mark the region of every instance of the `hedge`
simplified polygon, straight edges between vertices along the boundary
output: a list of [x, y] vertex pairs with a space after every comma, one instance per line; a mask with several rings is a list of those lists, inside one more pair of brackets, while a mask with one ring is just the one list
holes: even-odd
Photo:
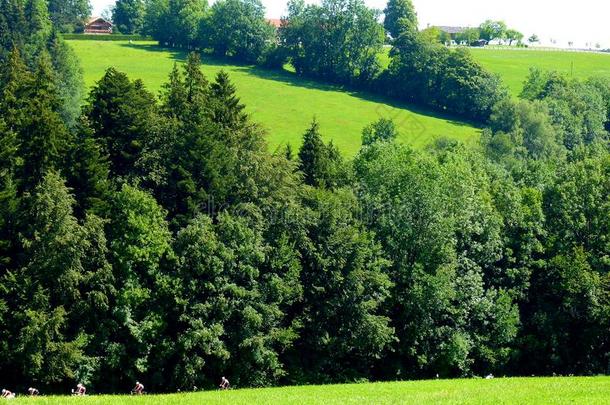
[[63, 38], [67, 40], [86, 40], [109, 41], [125, 41], [129, 40], [136, 41], [148, 41], [153, 39], [147, 36], [135, 35], [112, 34], [108, 35], [98, 34], [64, 34]]

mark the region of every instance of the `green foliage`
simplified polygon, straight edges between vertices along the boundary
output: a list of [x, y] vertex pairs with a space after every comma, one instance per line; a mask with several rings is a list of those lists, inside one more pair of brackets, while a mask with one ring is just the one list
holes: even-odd
[[386, 31], [392, 38], [396, 39], [400, 37], [404, 30], [418, 31], [418, 18], [411, 0], [389, 0], [384, 11], [385, 18], [384, 19], [384, 27]]
[[506, 40], [510, 41], [509, 42], [509, 46], [512, 46], [513, 42], [521, 43], [524, 37], [524, 34], [516, 30], [512, 29], [508, 29], [505, 33]]
[[274, 40], [275, 30], [265, 19], [265, 10], [260, 0], [222, 0], [214, 3], [209, 16], [201, 22], [201, 40], [204, 46], [212, 48], [217, 55], [224, 56], [230, 55], [241, 61], [251, 63], [259, 62], [268, 45]]
[[319, 130], [319, 123], [314, 119], [311, 126], [303, 136], [303, 143], [299, 151], [299, 168], [303, 174], [305, 184], [316, 187], [323, 187], [333, 188], [342, 184], [342, 178], [341, 180], [343, 162], [341, 156], [335, 148], [332, 143], [326, 145], [322, 140]]
[[[65, 61], [69, 54], [44, 17], [39, 1], [13, 8], [2, 2], [2, 11], [13, 10], [10, 33], [0, 38], [22, 41], [2, 50], [0, 97], [0, 351], [0, 373], [12, 387], [29, 380], [49, 392], [58, 392], [79, 380], [99, 392], [119, 391], [139, 379], [155, 392], [214, 387], [222, 374], [239, 386], [482, 375], [545, 373], [593, 374], [607, 372], [609, 305], [610, 160], [608, 149], [609, 86], [602, 80], [576, 81], [555, 73], [533, 72], [519, 101], [506, 97], [494, 77], [484, 72], [464, 50], [450, 50], [414, 30], [404, 30], [394, 41], [389, 77], [401, 79], [395, 90], [405, 97], [488, 122], [480, 149], [441, 139], [420, 152], [398, 143], [397, 123], [379, 118], [362, 132], [363, 147], [354, 161], [344, 161], [336, 145], [324, 142], [316, 120], [304, 135], [297, 162], [289, 148], [269, 154], [263, 128], [252, 122], [228, 73], [220, 72], [211, 83], [202, 72], [200, 54], [190, 53], [183, 67], [175, 65], [157, 101], [142, 84], [111, 68], [95, 86], [79, 118], [73, 104], [76, 66]], [[329, 11], [337, 35], [381, 28], [361, 2], [326, 2], [319, 7], [290, 2], [291, 18], [283, 27], [314, 27]], [[182, 30], [202, 18], [204, 3], [166, 2], [177, 20], [169, 37], [183, 47], [193, 46], [194, 37]], [[32, 18], [32, 33], [17, 27], [20, 12]], [[342, 78], [365, 78], [339, 65]], [[329, 56], [353, 53], [332, 44]], [[361, 22], [348, 21], [344, 15], [363, 17]]]
[[146, 9], [144, 27], [144, 32], [160, 42], [170, 46], [190, 48], [194, 46], [199, 42], [198, 37], [198, 29], [207, 7], [207, 1], [203, 0], [151, 0], [147, 5]]
[[130, 35], [141, 33], [144, 25], [145, 4], [143, 0], [121, 0], [116, 2], [112, 10], [113, 29], [118, 29], [119, 33]]
[[85, 24], [91, 15], [92, 8], [89, 0], [50, 0], [48, 3], [49, 12], [51, 20], [56, 28], [61, 32], [69, 33], [82, 31]]
[[[395, 341], [394, 331], [383, 307], [383, 303], [389, 296], [392, 285], [386, 273], [389, 264], [380, 247], [357, 219], [357, 203], [351, 192], [343, 190], [333, 193], [315, 190], [303, 202], [312, 212], [312, 224], [308, 231], [308, 247], [302, 254], [303, 269], [301, 275], [304, 294], [302, 308], [297, 321], [303, 326], [299, 329], [301, 338], [295, 343], [296, 352], [291, 353], [295, 376], [301, 375], [306, 381], [347, 381], [359, 378], [369, 378], [374, 362], [379, 359], [391, 343]], [[348, 290], [358, 294], [344, 294]], [[310, 355], [302, 356], [306, 352]]]
[[[56, 75], [55, 85], [61, 99], [61, 114], [66, 124], [70, 126], [75, 123], [80, 112], [80, 107], [82, 100], [82, 74], [74, 55], [65, 42], [57, 34], [57, 30], [52, 27], [46, 3], [38, 0], [29, 1], [3, 1], [0, 5], [0, 25], [4, 25], [3, 31], [0, 35], [0, 62], [8, 68], [18, 59], [31, 71], [37, 70], [41, 55], [45, 54], [50, 57], [50, 74]], [[0, 92], [4, 86], [0, 85]]]
[[363, 130], [362, 139], [362, 146], [368, 146], [374, 144], [375, 142], [386, 141], [393, 141], [397, 139], [398, 133], [395, 123], [391, 120], [382, 118], [380, 120], [368, 126]]
[[449, 49], [438, 43], [436, 35], [432, 41], [423, 33], [413, 33], [407, 32], [394, 41], [390, 65], [383, 77], [384, 86], [389, 94], [400, 99], [424, 104], [433, 108], [445, 111], [449, 111], [474, 120], [486, 121], [491, 113], [492, 107], [506, 95], [498, 77], [487, 72], [475, 61], [467, 49]]
[[108, 155], [111, 165], [111, 171], [114, 175], [123, 176], [129, 176], [135, 172], [135, 164], [141, 154], [147, 135], [154, 120], [156, 109], [154, 97], [143, 88], [143, 84], [139, 81], [131, 82], [124, 73], [117, 72], [114, 68], [109, 68], [104, 76], [92, 91], [89, 97], [89, 104], [86, 108], [87, 117], [94, 132], [94, 136], [103, 146], [103, 152]]
[[501, 21], [497, 21], [487, 20], [481, 24], [479, 28], [480, 32], [480, 37], [488, 41], [499, 40], [506, 38], [508, 28], [505, 22]]
[[[287, 142], [291, 143], [296, 154], [301, 144], [303, 130], [315, 115], [323, 127], [324, 142], [332, 140], [345, 157], [352, 158], [360, 148], [361, 131], [364, 127], [382, 116], [395, 117], [399, 130], [399, 141], [420, 149], [426, 146], [435, 138], [443, 136], [471, 144], [478, 140], [480, 131], [470, 124], [457, 121], [455, 117], [440, 115], [402, 103], [395, 103], [366, 92], [354, 92], [332, 85], [316, 83], [288, 72], [271, 71], [253, 66], [245, 66], [212, 58], [203, 53], [201, 69], [211, 81], [221, 70], [226, 71], [237, 88], [239, 97], [246, 106], [245, 112], [251, 116], [253, 121], [269, 130], [266, 138], [270, 150], [285, 146]], [[156, 94], [161, 90], [178, 56], [180, 60], [187, 59], [188, 53], [173, 49], [163, 49], [150, 42], [143, 42], [71, 41], [70, 45], [76, 50], [84, 68], [87, 88], [91, 88], [103, 75], [107, 68], [98, 57], [101, 52], [119, 70], [127, 74], [133, 79], [141, 79], [149, 90]], [[414, 127], [409, 124], [402, 126], [402, 122], [413, 123]]]
[[480, 39], [481, 34], [479, 28], [467, 28], [462, 32], [456, 35], [456, 42], [463, 44], [470, 45], [474, 43]]
[[280, 29], [280, 41], [287, 49], [292, 63], [297, 73], [325, 80], [362, 85], [374, 79], [381, 72], [377, 56], [380, 52], [384, 41], [383, 27], [377, 22], [378, 13], [366, 7], [362, 0], [341, 1], [337, 0], [326, 0], [319, 6], [312, 5], [306, 6], [300, 1], [291, 2], [286, 24]]
[[62, 107], [48, 55], [43, 55], [40, 59], [39, 65], [31, 80], [23, 91], [29, 98], [21, 102], [27, 103], [19, 112], [18, 118], [8, 119], [17, 134], [19, 145], [19, 154], [23, 163], [20, 167], [21, 186], [25, 189], [32, 189], [49, 170], [60, 170], [63, 166], [65, 154], [68, 150], [71, 136], [59, 112]]

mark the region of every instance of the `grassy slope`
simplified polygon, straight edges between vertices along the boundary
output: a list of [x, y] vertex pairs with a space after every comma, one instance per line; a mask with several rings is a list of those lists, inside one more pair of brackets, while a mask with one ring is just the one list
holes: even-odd
[[318, 404], [322, 405], [365, 404], [433, 404], [442, 403], [467, 404], [610, 404], [610, 377], [598, 377], [596, 378], [544, 378], [447, 380], [393, 383], [323, 386], [238, 390], [224, 392], [214, 391], [191, 394], [182, 394], [159, 396], [150, 395], [141, 397], [116, 396], [77, 398], [62, 397], [46, 398], [42, 397], [31, 400], [16, 400], [13, 404], [56, 404], [60, 405], [83, 404], [157, 404], [161, 405], [196, 404], [224, 404], [231, 405], [270, 404], [274, 405], [287, 404]]
[[[583, 52], [557, 51], [547, 51], [531, 49], [524, 50], [483, 48], [470, 48], [471, 52], [477, 61], [483, 65], [487, 70], [500, 75], [503, 81], [507, 85], [514, 96], [518, 96], [522, 92], [524, 82], [529, 74], [530, 67], [536, 67], [546, 70], [555, 70], [580, 79], [601, 76], [610, 78], [610, 54]], [[387, 67], [390, 61], [388, 48], [380, 56], [380, 64]]]
[[514, 96], [518, 96], [523, 88], [523, 84], [529, 73], [530, 67], [535, 66], [545, 70], [555, 70], [582, 79], [597, 76], [610, 77], [610, 54], [589, 53], [581, 52], [528, 50], [509, 50], [487, 49], [471, 49], [476, 59], [486, 68], [490, 71], [499, 74]]
[[[209, 79], [222, 69], [228, 72], [237, 87], [239, 94], [252, 116], [268, 130], [271, 149], [290, 142], [295, 147], [300, 145], [301, 136], [316, 115], [325, 139], [332, 139], [344, 154], [352, 157], [359, 149], [361, 132], [364, 127], [382, 117], [393, 118], [399, 126], [401, 141], [420, 148], [436, 137], [445, 136], [469, 142], [478, 138], [479, 131], [471, 126], [440, 117], [364, 93], [346, 92], [336, 87], [301, 79], [288, 72], [275, 72], [248, 66], [237, 66], [206, 58], [203, 69]], [[160, 49], [151, 42], [109, 42], [78, 40], [69, 42], [81, 60], [87, 87], [91, 86], [101, 78], [105, 69], [112, 66], [134, 78], [141, 78], [149, 90], [157, 93], [165, 81], [174, 62], [184, 60], [184, 53]]]

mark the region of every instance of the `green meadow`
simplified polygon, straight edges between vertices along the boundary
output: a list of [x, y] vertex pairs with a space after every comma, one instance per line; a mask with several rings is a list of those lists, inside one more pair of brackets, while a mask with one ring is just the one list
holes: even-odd
[[278, 388], [199, 392], [186, 394], [133, 396], [92, 396], [75, 398], [67, 397], [42, 397], [31, 399], [17, 399], [13, 404], [51, 404], [64, 405], [81, 404], [86, 405], [109, 404], [124, 405], [139, 404], [156, 405], [200, 404], [237, 405], [264, 404], [276, 405], [291, 404], [312, 404], [329, 405], [364, 404], [508, 404], [610, 404], [610, 377], [596, 377], [591, 378], [498, 378], [490, 380], [478, 379], [422, 381], [413, 382], [357, 384], [324, 386], [309, 386]]
[[[359, 151], [362, 128], [382, 117], [393, 119], [399, 127], [400, 141], [416, 147], [423, 147], [438, 137], [448, 137], [470, 143], [478, 139], [480, 130], [470, 125], [411, 106], [395, 102], [364, 92], [347, 91], [342, 88], [299, 78], [293, 73], [272, 71], [251, 66], [239, 66], [204, 56], [203, 70], [210, 80], [222, 69], [228, 72], [238, 90], [239, 95], [253, 118], [267, 129], [269, 145], [273, 149], [289, 143], [294, 147], [300, 145], [302, 135], [315, 116], [320, 123], [322, 134], [327, 141], [332, 140], [346, 156], [353, 156]], [[87, 87], [91, 87], [100, 79], [107, 68], [112, 66], [126, 73], [133, 79], [142, 79], [149, 90], [157, 95], [175, 62], [182, 62], [187, 54], [183, 52], [159, 48], [154, 42], [142, 42], [71, 40], [70, 44], [80, 58]]]
[[499, 74], [514, 96], [518, 96], [523, 88], [523, 84], [529, 73], [530, 67], [536, 67], [546, 70], [554, 70], [575, 78], [584, 79], [595, 76], [606, 77], [610, 78], [610, 54], [583, 52], [532, 50], [495, 49], [475, 48], [470, 50], [476, 59], [486, 68], [490, 71]]
[[[579, 79], [586, 79], [592, 77], [610, 77], [610, 53], [579, 52], [555, 50], [518, 49], [478, 48], [470, 48], [471, 52], [477, 61], [488, 70], [499, 75], [514, 96], [519, 96], [523, 88], [524, 82], [529, 74], [531, 67], [537, 67], [544, 70], [554, 70]], [[384, 66], [388, 66], [390, 61], [388, 48], [380, 56], [380, 63]]]

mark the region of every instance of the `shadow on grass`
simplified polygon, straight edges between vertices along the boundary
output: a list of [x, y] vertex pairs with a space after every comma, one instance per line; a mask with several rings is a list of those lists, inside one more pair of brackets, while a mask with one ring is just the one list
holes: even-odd
[[[341, 92], [360, 99], [382, 105], [378, 110], [380, 117], [389, 118], [383, 111], [389, 112], [389, 107], [401, 110], [407, 110], [412, 113], [442, 120], [452, 125], [460, 127], [473, 127], [481, 130], [482, 125], [448, 113], [444, 113], [416, 105], [400, 101], [384, 96], [361, 90], [357, 90], [344, 86], [322, 82], [298, 76], [296, 73], [285, 70], [273, 70], [249, 64], [240, 63], [234, 60], [227, 58], [218, 57], [209, 53], [202, 53], [202, 61], [204, 65], [229, 68], [233, 71], [266, 80], [281, 82], [290, 86], [318, 91]], [[178, 62], [185, 62], [189, 51], [180, 49], [164, 47], [156, 44], [125, 43], [120, 46], [144, 51], [169, 53], [172, 59]]]

